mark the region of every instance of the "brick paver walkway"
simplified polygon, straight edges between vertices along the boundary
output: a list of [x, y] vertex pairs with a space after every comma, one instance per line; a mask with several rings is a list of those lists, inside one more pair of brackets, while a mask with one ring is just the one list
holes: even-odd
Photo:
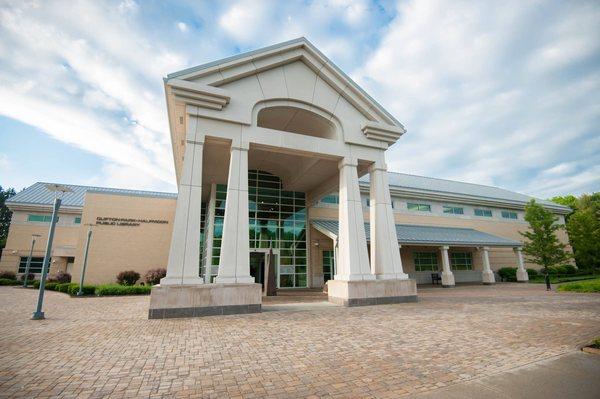
[[0, 397], [37, 397], [149, 397], [370, 397], [391, 398], [434, 389], [463, 381], [486, 376], [571, 351], [578, 345], [600, 334], [600, 294], [547, 293], [541, 285], [500, 284], [495, 286], [469, 286], [452, 289], [420, 289], [420, 303], [353, 308], [321, 307], [312, 310], [192, 319], [147, 320], [148, 297], [70, 298], [64, 294], [47, 292], [45, 309], [47, 320], [33, 321], [28, 318], [35, 305], [37, 291], [8, 287], [0, 287]]

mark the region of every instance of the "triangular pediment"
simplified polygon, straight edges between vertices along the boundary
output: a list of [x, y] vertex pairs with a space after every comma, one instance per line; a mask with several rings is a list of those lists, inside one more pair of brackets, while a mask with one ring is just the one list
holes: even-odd
[[[191, 82], [214, 88], [218, 96], [206, 89], [210, 105], [221, 106], [226, 97], [227, 89], [243, 83], [239, 82], [252, 76], [259, 76], [260, 90], [266, 90], [271, 82], [275, 90], [288, 90], [287, 94], [279, 95], [279, 97], [289, 96], [296, 99], [295, 94], [288, 91], [308, 89], [313, 92], [296, 98], [300, 101], [308, 101], [312, 104], [317, 96], [317, 101], [326, 101], [331, 88], [350, 106], [374, 123], [395, 127], [403, 129], [402, 124], [398, 121], [304, 37], [220, 60], [169, 74], [165, 80], [166, 84], [186, 84], [180, 82]], [[277, 75], [283, 71], [283, 82]], [[319, 95], [317, 85], [324, 87]], [[278, 95], [266, 97], [276, 98]], [[200, 101], [205, 101], [204, 96]], [[217, 90], [223, 89], [222, 93]]]

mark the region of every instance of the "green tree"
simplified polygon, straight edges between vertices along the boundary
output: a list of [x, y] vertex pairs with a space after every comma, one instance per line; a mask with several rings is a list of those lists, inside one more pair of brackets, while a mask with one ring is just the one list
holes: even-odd
[[12, 213], [5, 204], [5, 201], [16, 194], [14, 189], [12, 188], [5, 190], [0, 185], [0, 250], [5, 247]]
[[594, 269], [600, 267], [600, 193], [594, 193], [590, 195], [584, 194], [578, 199], [576, 207], [578, 209], [572, 214], [567, 223], [567, 227], [571, 244], [574, 250], [576, 263], [581, 269]]
[[523, 249], [528, 261], [543, 266], [545, 274], [548, 274], [548, 268], [559, 264], [567, 260], [571, 257], [569, 253], [565, 251], [565, 244], [561, 243], [555, 233], [565, 227], [557, 223], [558, 219], [551, 211], [547, 210], [537, 203], [533, 199], [525, 206], [525, 219], [529, 224], [529, 230], [524, 232], [519, 233], [526, 238]]
[[561, 205], [566, 206], [570, 208], [574, 211], [577, 209], [578, 202], [578, 198], [573, 195], [568, 195], [564, 196], [556, 196], [551, 198], [550, 200]]
[[583, 269], [594, 269], [600, 266], [600, 222], [597, 216], [592, 209], [578, 210], [572, 215], [567, 224], [567, 228], [569, 235], [570, 241], [574, 249], [575, 259], [578, 266]]

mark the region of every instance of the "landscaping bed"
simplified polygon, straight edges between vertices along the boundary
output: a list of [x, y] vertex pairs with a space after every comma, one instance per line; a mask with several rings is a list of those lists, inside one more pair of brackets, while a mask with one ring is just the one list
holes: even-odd
[[[149, 295], [152, 287], [148, 285], [130, 285], [130, 286], [115, 284], [103, 284], [101, 285], [84, 285], [82, 288], [83, 295], [88, 296], [113, 296], [136, 295]], [[62, 283], [48, 282], [45, 286], [46, 290], [66, 293], [72, 296], [76, 296], [79, 290], [79, 283]], [[39, 282], [34, 283], [34, 288], [39, 288]]]

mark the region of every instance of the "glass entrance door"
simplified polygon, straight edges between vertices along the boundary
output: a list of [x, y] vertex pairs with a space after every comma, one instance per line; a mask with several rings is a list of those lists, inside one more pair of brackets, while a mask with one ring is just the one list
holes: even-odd
[[265, 252], [250, 252], [250, 275], [255, 278], [255, 282], [260, 284], [264, 286], [264, 279], [265, 257]]

